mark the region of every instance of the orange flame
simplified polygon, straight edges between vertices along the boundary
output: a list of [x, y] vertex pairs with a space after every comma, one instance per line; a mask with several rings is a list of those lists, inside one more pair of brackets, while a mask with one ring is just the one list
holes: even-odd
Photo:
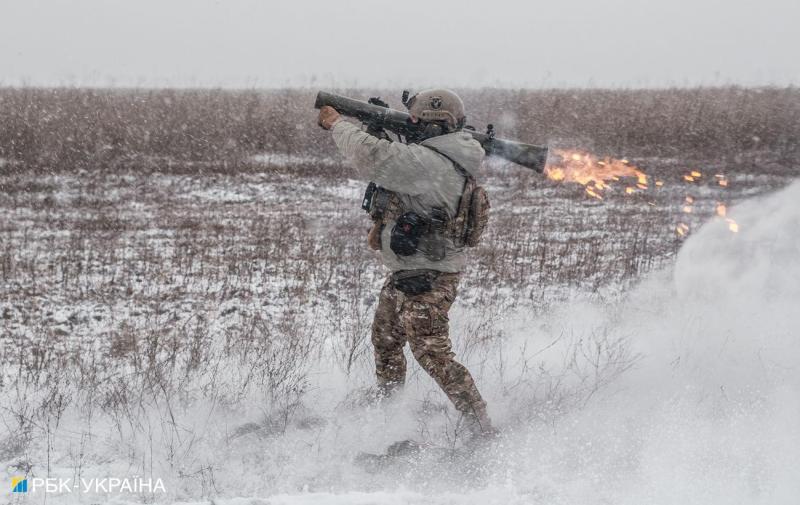
[[626, 187], [625, 194], [633, 194], [636, 189], [643, 190], [648, 188], [648, 179], [647, 175], [624, 159], [605, 158], [601, 159], [589, 153], [572, 150], [553, 149], [553, 159], [549, 160], [544, 172], [549, 179], [557, 181], [576, 182], [584, 186], [587, 194], [595, 198], [602, 199], [603, 191], [610, 187], [612, 182], [616, 182], [623, 178], [636, 178], [636, 185]]
[[[544, 170], [545, 176], [554, 181], [574, 182], [582, 185], [587, 195], [602, 200], [606, 190], [612, 187], [613, 183], [622, 182], [625, 195], [631, 195], [649, 188], [649, 179], [645, 173], [625, 159], [601, 158], [587, 152], [576, 150], [552, 149], [550, 158]], [[727, 209], [725, 203], [717, 202], [715, 210], [717, 215], [725, 220], [731, 232], [738, 233], [739, 225], [732, 219], [727, 217]], [[686, 183], [697, 183], [705, 179], [701, 170], [692, 169], [683, 173], [682, 178]], [[686, 214], [695, 214], [695, 198], [686, 194], [681, 210]], [[719, 186], [728, 187], [728, 180], [726, 176], [718, 173], [706, 179], [709, 183], [716, 182]], [[675, 232], [682, 237], [686, 237], [690, 231], [690, 225], [682, 222], [677, 225]], [[657, 189], [664, 186], [664, 180], [655, 180], [654, 184]], [[655, 202], [648, 202], [653, 207]], [[623, 179], [635, 179], [635, 181]]]

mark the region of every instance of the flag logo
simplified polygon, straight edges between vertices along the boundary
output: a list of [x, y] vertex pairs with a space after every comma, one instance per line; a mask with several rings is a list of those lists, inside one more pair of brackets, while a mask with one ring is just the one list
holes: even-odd
[[27, 478], [21, 477], [12, 477], [12, 493], [28, 493], [28, 483]]

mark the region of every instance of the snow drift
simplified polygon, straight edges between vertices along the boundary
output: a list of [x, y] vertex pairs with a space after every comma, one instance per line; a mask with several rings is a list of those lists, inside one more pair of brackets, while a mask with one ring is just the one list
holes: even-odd
[[[421, 462], [425, 476], [401, 465], [393, 474], [359, 475], [345, 456], [354, 448], [369, 449], [412, 434], [414, 391], [409, 392], [406, 404], [338, 420], [339, 434], [328, 453], [309, 455], [308, 467], [327, 472], [332, 457], [348, 486], [357, 486], [359, 493], [336, 485], [326, 492], [272, 496], [271, 503], [329, 502], [334, 503], [678, 503], [796, 503], [800, 496], [800, 230], [800, 182], [775, 194], [748, 202], [731, 211], [742, 231], [732, 235], [723, 220], [712, 220], [685, 242], [673, 269], [650, 276], [612, 307], [577, 301], [541, 318], [520, 313], [499, 322], [507, 336], [504, 361], [509, 368], [519, 361], [508, 349], [541, 349], [557, 335], [570, 335], [537, 355], [546, 362], [563, 362], [566, 345], [602, 334], [607, 341], [625, 341], [639, 361], [580, 405], [549, 423], [536, 418], [520, 421], [519, 410], [528, 389], [502, 388], [521, 370], [482, 370], [480, 383], [487, 394], [492, 413], [506, 433], [498, 445], [481, 459], [480, 479], [467, 467], [461, 481], [453, 468]], [[285, 469], [289, 475], [303, 474], [303, 464]], [[312, 492], [315, 473], [307, 473]]]

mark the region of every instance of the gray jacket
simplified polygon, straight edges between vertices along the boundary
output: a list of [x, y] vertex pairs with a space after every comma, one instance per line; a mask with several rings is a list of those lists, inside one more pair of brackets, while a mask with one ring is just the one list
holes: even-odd
[[[472, 175], [476, 176], [485, 153], [480, 144], [469, 133], [458, 132], [431, 138], [419, 144], [405, 144], [379, 139], [366, 133], [354, 124], [341, 120], [332, 129], [333, 139], [340, 151], [353, 165], [362, 179], [375, 182], [379, 186], [399, 194], [405, 210], [428, 216], [432, 207], [444, 207], [450, 217], [454, 217], [464, 186], [465, 180], [448, 157], [455, 161]], [[460, 272], [465, 266], [465, 253], [463, 249], [455, 247], [451, 240], [447, 239], [445, 259], [438, 261], [430, 261], [421, 252], [410, 256], [397, 256], [389, 247], [391, 230], [395, 222], [389, 221], [382, 234], [382, 257], [385, 265], [392, 271], [417, 269], [429, 269], [446, 272]]]

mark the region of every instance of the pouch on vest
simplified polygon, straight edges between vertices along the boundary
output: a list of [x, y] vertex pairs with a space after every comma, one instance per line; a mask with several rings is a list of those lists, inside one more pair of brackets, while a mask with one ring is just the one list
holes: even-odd
[[428, 223], [419, 215], [413, 212], [407, 212], [397, 218], [396, 222], [391, 232], [390, 245], [390, 249], [399, 256], [410, 256], [414, 254], [418, 251], [420, 238], [428, 229]]
[[483, 187], [477, 186], [471, 193], [467, 225], [464, 235], [464, 243], [469, 247], [473, 247], [477, 246], [488, 224], [490, 205], [488, 195]]
[[430, 216], [426, 223], [428, 224], [427, 231], [420, 238], [418, 246], [418, 250], [422, 252], [429, 261], [442, 261], [446, 256], [446, 244], [444, 236], [446, 233], [446, 226], [448, 219], [446, 211], [440, 207], [433, 207], [430, 212]]

